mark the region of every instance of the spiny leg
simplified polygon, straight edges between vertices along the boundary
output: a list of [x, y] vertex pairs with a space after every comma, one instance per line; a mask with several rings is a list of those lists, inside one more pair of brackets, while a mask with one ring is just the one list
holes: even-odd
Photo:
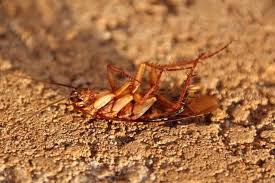
[[[153, 93], [157, 90], [158, 90], [158, 87], [162, 73], [163, 73], [163, 69], [159, 69], [157, 68], [153, 65], [151, 65], [146, 62], [139, 64], [135, 77], [135, 79], [132, 90], [132, 94], [135, 94], [135, 99], [138, 103], [142, 103]], [[151, 67], [151, 72], [149, 73], [150, 77], [150, 84], [151, 86], [149, 90], [147, 91], [143, 97], [139, 94], [136, 94], [136, 91], [139, 89], [146, 67]], [[157, 75], [157, 71], [158, 69], [159, 73]]]
[[[140, 102], [144, 102], [149, 96], [155, 93], [159, 90], [160, 81], [162, 74], [166, 71], [174, 71], [190, 69], [193, 67], [184, 67], [170, 68], [168, 67], [158, 68], [159, 65], [150, 64], [146, 63], [143, 63], [147, 66], [151, 67], [150, 77], [150, 81], [151, 85], [150, 89], [145, 93]], [[157, 75], [157, 71], [159, 72]]]
[[[148, 111], [151, 107], [157, 100], [158, 99], [154, 96], [150, 97], [150, 93], [158, 87], [160, 78], [163, 71], [160, 71], [158, 75], [154, 74], [150, 74], [152, 78], [155, 78], [156, 80], [152, 86], [152, 83], [151, 81], [151, 87], [145, 95], [143, 96], [137, 93], [135, 93], [139, 87], [139, 85], [138, 83], [136, 84], [134, 90], [133, 88], [134, 97], [136, 102], [134, 106], [133, 107], [133, 116], [130, 117], [132, 118], [130, 119], [135, 120], [139, 118]], [[145, 71], [146, 67], [146, 63], [141, 63], [143, 64], [140, 64], [135, 77], [136, 80], [141, 81]]]
[[187, 76], [187, 78], [183, 87], [179, 98], [177, 102], [173, 107], [177, 109], [181, 107], [182, 103], [184, 100], [189, 86], [190, 86], [192, 78], [193, 78], [194, 72], [195, 69], [197, 65], [200, 60], [204, 60], [208, 58], [212, 57], [225, 49], [230, 45], [232, 41], [220, 49], [212, 53], [207, 54], [205, 53], [200, 54], [197, 59], [194, 60], [193, 65], [190, 71]]
[[[112, 93], [111, 94], [117, 99], [107, 104], [97, 115], [101, 115], [109, 117], [114, 117], [118, 115], [118, 113], [120, 117], [124, 117], [129, 116], [132, 112], [136, 111], [136, 117], [139, 117], [140, 113], [139, 112], [145, 111], [145, 107], [149, 107], [150, 103], [146, 104], [148, 106], [142, 107], [144, 106], [138, 106], [134, 109], [133, 110], [133, 105], [130, 109], [131, 102], [134, 98], [134, 95], [133, 95], [140, 85], [140, 82], [138, 77], [132, 77], [131, 75], [116, 67], [108, 64], [107, 68], [108, 78], [110, 85], [112, 89]], [[127, 78], [131, 79], [127, 81], [120, 87], [118, 88], [117, 89], [116, 84], [113, 75], [114, 72], [116, 72]], [[137, 72], [137, 75], [142, 76], [143, 70], [142, 65], [140, 65]], [[96, 100], [100, 100], [102, 99], [98, 99]], [[124, 107], [129, 106], [126, 108]]]
[[[131, 91], [132, 94], [135, 94], [139, 87], [146, 68], [146, 66], [148, 66], [152, 68], [152, 71], [154, 68], [154, 73], [151, 74], [150, 77], [153, 78], [152, 86], [149, 90], [145, 95], [145, 97], [139, 97], [139, 95], [137, 95], [138, 101], [142, 101], [141, 103], [145, 101], [149, 96], [152, 93], [156, 90], [158, 89], [158, 85], [162, 74], [164, 70], [162, 68], [160, 71], [158, 75], [156, 75], [156, 67], [148, 65], [147, 63], [141, 63], [138, 67], [135, 77], [133, 77], [129, 74], [118, 68], [109, 64], [107, 67], [108, 79], [111, 87], [115, 95], [118, 96], [125, 92], [125, 91], [129, 89], [130, 86], [132, 86]], [[116, 90], [116, 85], [113, 76], [113, 72], [117, 72], [126, 77], [130, 79], [131, 81], [126, 82], [124, 85], [117, 89]]]
[[184, 100], [185, 99], [188, 88], [190, 86], [191, 82], [192, 79], [194, 75], [194, 71], [196, 67], [200, 60], [203, 60], [211, 57], [217, 54], [228, 47], [231, 42], [229, 43], [220, 49], [214, 52], [209, 54], [203, 53], [202, 53], [193, 61], [193, 65], [190, 71], [187, 76], [187, 80], [186, 78], [185, 83], [181, 91], [181, 93], [179, 97], [177, 102], [175, 103], [174, 108], [179, 109], [181, 107]]
[[133, 94], [136, 93], [136, 92], [140, 86], [142, 79], [143, 76], [146, 68], [146, 65], [143, 63], [141, 63], [138, 67], [137, 71], [135, 75], [135, 80], [136, 80], [133, 85], [132, 92]]
[[[148, 66], [152, 66], [157, 68], [160, 69], [166, 68], [167, 69], [174, 69], [172, 68], [176, 69], [176, 68], [191, 64], [193, 64], [197, 61], [198, 57], [196, 59], [186, 60], [179, 61], [175, 63], [167, 64], [163, 64], [159, 65], [150, 63], [147, 63]], [[226, 49], [233, 41], [231, 41], [229, 42], [221, 48], [211, 53], [206, 54], [206, 53], [199, 54], [201, 55], [199, 56], [201, 61], [205, 60], [216, 55]]]
[[[198, 56], [197, 59], [195, 59], [187, 63], [181, 64], [183, 63], [178, 63], [175, 65], [156, 65], [145, 63], [141, 64], [139, 67], [137, 74], [135, 78], [139, 81], [141, 81], [141, 79], [144, 73], [146, 65], [147, 66], [151, 66], [151, 68], [158, 69], [159, 73], [156, 78], [156, 73], [151, 73], [151, 79], [155, 80], [151, 83], [151, 87], [146, 93], [140, 101], [140, 103], [138, 103], [134, 106], [133, 111], [134, 116], [132, 117], [134, 120], [137, 119], [145, 113], [155, 102], [157, 100], [156, 97], [151, 97], [149, 96], [159, 90], [160, 79], [164, 71], [172, 71], [179, 70], [190, 69], [190, 71], [187, 76], [185, 83], [179, 98], [177, 102], [174, 106], [175, 113], [182, 113], [183, 111], [182, 105], [183, 101], [187, 99], [186, 97], [186, 93], [189, 86], [190, 86], [191, 80], [194, 74], [194, 70], [201, 58], [202, 59], [206, 59], [215, 55], [227, 47], [229, 44], [227, 45], [221, 49], [213, 53], [207, 55], [203, 53]], [[192, 68], [188, 67], [189, 68], [183, 67], [188, 64], [192, 64]], [[169, 114], [171, 113], [167, 112], [165, 113]]]
[[[177, 107], [174, 102], [175, 101], [172, 101], [166, 97], [162, 95], [158, 94], [157, 97], [158, 98], [160, 103], [166, 107], [166, 108], [176, 110], [177, 108]], [[192, 67], [180, 67], [178, 68], [164, 68], [166, 72], [167, 71], [173, 71], [186, 70], [190, 70], [194, 68]], [[168, 111], [167, 111], [168, 113], [170, 112]], [[156, 83], [159, 81], [155, 82]], [[148, 94], [150, 91], [149, 89], [149, 91]]]
[[107, 67], [107, 75], [110, 86], [113, 92], [114, 91], [117, 89], [115, 80], [114, 79], [113, 73], [116, 72], [129, 79], [132, 81], [136, 79], [129, 74], [121, 69], [114, 66], [110, 64], [108, 64]]
[[198, 63], [200, 59], [204, 54], [201, 54], [195, 61], [187, 76], [187, 79], [186, 79], [183, 87], [181, 91], [181, 93], [176, 103], [175, 103], [173, 108], [177, 110], [178, 109], [182, 106], [182, 104], [185, 99], [188, 88], [190, 86], [192, 78], [193, 78], [194, 74], [194, 70]]
[[[132, 92], [133, 93], [135, 93], [138, 89], [140, 86], [142, 79], [143, 78], [146, 67], [151, 67], [151, 72], [149, 73], [150, 77], [150, 84], [152, 87], [156, 87], [157, 82], [160, 78], [163, 71], [163, 69], [159, 69], [152, 64], [148, 64], [147, 62], [143, 62], [145, 63], [141, 63], [138, 68], [135, 77], [136, 82], [135, 80], [134, 86]], [[161, 71], [159, 72], [161, 73], [157, 74], [157, 70]], [[138, 80], [139, 82], [139, 83], [137, 82]]]
[[[111, 102], [106, 105], [98, 114], [99, 115], [103, 115], [111, 117], [115, 117], [123, 108], [127, 106], [127, 104], [132, 104], [130, 103], [133, 99], [133, 96], [129, 93], [132, 93], [133, 87], [136, 82], [139, 86], [141, 82], [137, 80], [129, 74], [122, 70], [116, 67], [109, 64], [107, 67], [107, 74], [110, 85], [112, 89], [112, 93], [117, 99], [111, 103]], [[118, 88], [117, 87], [114, 78], [113, 73], [116, 72], [129, 79], [129, 80], [124, 83], [123, 85]], [[120, 115], [121, 116], [125, 116], [122, 111]], [[130, 112], [132, 111], [131, 109]]]
[[[143, 102], [152, 94], [158, 91], [161, 77], [164, 71], [174, 71], [190, 69], [190, 71], [188, 75], [183, 88], [180, 96], [177, 102], [174, 106], [178, 109], [179, 106], [183, 101], [189, 85], [190, 85], [192, 77], [194, 76], [194, 70], [200, 60], [204, 60], [213, 56], [219, 53], [225, 49], [230, 45], [232, 41], [231, 41], [223, 47], [216, 51], [212, 53], [207, 54], [203, 53], [201, 54], [195, 59], [187, 61], [181, 61], [174, 64], [161, 64], [163, 65], [154, 64], [146, 62], [141, 64], [140, 65], [137, 72], [135, 77], [136, 81], [140, 81], [141, 82], [142, 77], [143, 77], [146, 66], [151, 67], [151, 79], [150, 84], [151, 82], [151, 87], [145, 94], [141, 100], [141, 102]], [[134, 93], [138, 88], [140, 85], [140, 83], [136, 83], [134, 88], [132, 92]], [[160, 71], [158, 72], [160, 73], [156, 74], [156, 70]], [[191, 65], [192, 63], [192, 66], [188, 66], [186, 65]]]
[[[135, 77], [136, 82], [132, 92], [135, 93], [136, 91], [139, 87], [141, 83], [142, 79], [143, 78], [146, 67], [150, 67], [151, 69], [150, 74], [149, 72], [150, 81], [150, 85], [152, 86], [156, 86], [154, 85], [159, 84], [157, 82], [160, 78], [163, 72], [167, 70], [168, 71], [170, 71], [169, 69], [164, 68], [160, 68], [158, 67], [159, 65], [146, 62], [140, 64], [137, 70]], [[176, 70], [182, 70], [182, 68], [172, 68], [171, 67], [171, 72], [173, 69]], [[156, 72], [158, 71], [159, 73]], [[138, 82], [139, 80], [139, 84]]]
[[176, 67], [183, 66], [189, 64], [193, 64], [191, 68], [189, 74], [188, 72], [187, 78], [185, 81], [185, 83], [181, 91], [181, 93], [179, 97], [177, 102], [175, 103], [173, 108], [177, 110], [178, 109], [182, 106], [182, 104], [186, 97], [187, 90], [191, 83], [191, 81], [194, 75], [194, 71], [196, 67], [200, 60], [204, 60], [214, 56], [216, 55], [227, 48], [232, 42], [231, 40], [230, 42], [226, 44], [226, 45], [214, 52], [206, 54], [207, 53], [201, 53], [196, 59], [185, 62], [179, 62], [174, 64], [170, 64], [158, 66], [161, 68], [164, 68], [174, 70], [178, 68]]
[[[146, 93], [142, 96], [135, 94], [138, 95], [135, 100], [136, 100], [137, 103], [135, 105], [133, 109], [133, 114], [135, 114], [131, 117], [134, 119], [136, 119], [140, 117], [157, 101], [157, 97], [155, 95], [151, 96], [157, 91], [158, 91], [161, 77], [165, 69], [158, 69], [158, 73], [156, 73], [157, 72], [155, 67], [152, 67], [151, 72], [155, 72], [155, 73], [149, 73], [151, 76], [150, 80], [151, 79], [150, 83], [154, 83]], [[156, 113], [152, 115], [155, 117], [162, 116], [162, 113], [156, 112]], [[167, 69], [168, 71], [172, 70], [176, 70], [174, 69]], [[169, 111], [166, 111], [165, 113], [169, 114]], [[185, 69], [187, 68], [181, 68], [181, 70]], [[146, 66], [146, 63], [143, 64]], [[179, 68], [176, 69], [179, 70]], [[166, 102], [168, 103], [167, 100]], [[144, 70], [143, 71], [144, 73]]]
[[149, 74], [150, 74], [149, 78], [150, 76], [150, 85], [152, 86], [156, 83], [158, 75], [157, 73], [157, 69], [155, 67], [151, 67], [151, 70]]
[[141, 102], [144, 102], [147, 98], [148, 100], [149, 96], [158, 91], [160, 86], [160, 80], [162, 75], [164, 71], [165, 70], [160, 70], [157, 76], [155, 76], [157, 77], [153, 79], [156, 80], [150, 83], [153, 83], [150, 88], [144, 95], [141, 100]]
[[[175, 71], [189, 69], [193, 67], [178, 66], [175, 68], [176, 67], [172, 67], [170, 68], [169, 66], [161, 67], [160, 69], [159, 65], [146, 62], [139, 64], [139, 66], [135, 77], [135, 81], [136, 80], [133, 88], [132, 93], [135, 93], [139, 87], [143, 76], [145, 71], [146, 67], [150, 67], [151, 69], [150, 74], [149, 72], [150, 78], [150, 83], [151, 87], [150, 88], [144, 95], [139, 102], [143, 102], [152, 94], [158, 91], [161, 77], [164, 71]], [[137, 82], [138, 80], [139, 82], [139, 83]]]
[[[145, 99], [150, 95], [157, 91], [158, 91], [161, 77], [164, 72], [174, 71], [178, 71], [183, 70], [192, 69], [192, 67], [186, 67], [185, 65], [181, 66], [182, 65], [170, 67], [170, 65], [162, 66], [164, 65], [158, 65], [150, 63], [144, 63], [148, 66], [151, 67], [150, 77], [150, 81], [151, 87], [148, 91], [144, 96]], [[157, 71], [159, 71], [158, 75], [157, 72]], [[195, 63], [195, 60], [194, 61]]]

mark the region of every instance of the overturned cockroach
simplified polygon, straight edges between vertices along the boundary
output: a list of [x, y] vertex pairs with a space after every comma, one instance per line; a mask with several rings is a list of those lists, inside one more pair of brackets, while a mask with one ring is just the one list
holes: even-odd
[[[217, 100], [214, 96], [202, 95], [197, 96], [191, 95], [194, 91], [191, 86], [191, 82], [194, 75], [194, 71], [199, 62], [207, 59], [217, 54], [227, 48], [231, 42], [220, 49], [214, 52], [208, 54], [204, 53], [200, 54], [196, 59], [184, 61], [180, 61], [172, 64], [166, 64], [160, 65], [147, 62], [141, 63], [138, 67], [136, 74], [132, 76], [126, 72], [118, 68], [111, 65], [107, 65], [107, 75], [110, 86], [111, 89], [98, 91], [87, 88], [78, 88], [70, 87], [74, 89], [69, 96], [59, 100], [44, 107], [31, 116], [33, 116], [51, 105], [52, 105], [64, 100], [69, 99], [74, 107], [74, 109], [93, 119], [118, 120], [127, 121], [140, 121], [144, 122], [165, 121], [174, 121], [206, 114], [211, 112], [218, 108], [218, 104]], [[179, 71], [181, 70], [187, 70], [187, 76], [177, 100], [174, 101], [159, 93], [161, 78], [164, 72]], [[146, 68], [149, 68], [149, 78], [150, 88], [145, 91], [140, 91], [143, 76]], [[117, 87], [114, 77], [114, 73], [118, 73], [128, 79], [121, 87]]]

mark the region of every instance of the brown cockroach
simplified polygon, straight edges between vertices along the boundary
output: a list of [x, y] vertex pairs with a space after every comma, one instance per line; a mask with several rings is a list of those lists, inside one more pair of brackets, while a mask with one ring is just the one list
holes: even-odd
[[[199, 62], [214, 56], [227, 48], [231, 43], [230, 41], [228, 44], [214, 52], [206, 54], [206, 53], [199, 54], [197, 58], [190, 60], [181, 61], [171, 64], [166, 64], [160, 65], [147, 62], [141, 63], [138, 67], [136, 74], [132, 76], [126, 72], [112, 65], [107, 65], [107, 77], [110, 85], [110, 89], [96, 91], [88, 88], [76, 88], [69, 86], [60, 84], [74, 89], [69, 96], [70, 97], [63, 98], [48, 105], [33, 114], [33, 116], [44, 110], [48, 107], [61, 101], [68, 99], [72, 104], [75, 110], [80, 112], [94, 119], [129, 121], [151, 122], [162, 121], [174, 121], [204, 115], [213, 111], [218, 108], [218, 102], [215, 97], [207, 95], [203, 95], [192, 97], [192, 93], [194, 92], [194, 87], [191, 87], [191, 82], [194, 75], [194, 70]], [[185, 80], [179, 96], [176, 102], [159, 93], [161, 78], [164, 72], [179, 71], [182, 70], [187, 70], [187, 76]], [[140, 89], [142, 82], [141, 83], [146, 68], [150, 68], [149, 73], [150, 88], [145, 91], [141, 92]], [[121, 87], [117, 87], [114, 77], [114, 73], [118, 73], [128, 79]]]

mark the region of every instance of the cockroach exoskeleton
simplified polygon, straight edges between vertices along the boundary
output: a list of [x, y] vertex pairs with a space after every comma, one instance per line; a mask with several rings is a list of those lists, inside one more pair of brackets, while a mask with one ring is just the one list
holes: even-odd
[[[50, 106], [66, 99], [69, 99], [75, 110], [80, 112], [92, 119], [114, 120], [140, 122], [176, 121], [192, 117], [201, 116], [212, 112], [218, 108], [218, 101], [214, 96], [204, 95], [193, 95], [197, 90], [197, 88], [191, 84], [195, 69], [199, 62], [207, 59], [216, 55], [227, 48], [231, 43], [230, 41], [228, 44], [214, 52], [206, 54], [206, 53], [199, 54], [199, 56], [192, 60], [187, 60], [181, 61], [171, 64], [164, 64], [160, 65], [147, 62], [139, 64], [136, 74], [133, 76], [122, 70], [112, 65], [107, 65], [107, 77], [110, 85], [110, 89], [102, 90], [94, 90], [87, 88], [76, 88], [69, 86], [68, 87], [73, 88], [73, 90], [69, 96], [54, 102], [46, 106], [34, 113], [31, 117]], [[187, 76], [182, 87], [179, 95], [176, 101], [171, 100], [159, 92], [160, 88], [161, 78], [165, 72], [179, 71], [186, 70], [187, 72]], [[143, 74], [148, 67], [149, 69], [149, 88], [145, 90], [141, 90]], [[117, 87], [114, 77], [115, 72], [128, 79], [122, 86]], [[59, 84], [66, 87], [66, 85]]]

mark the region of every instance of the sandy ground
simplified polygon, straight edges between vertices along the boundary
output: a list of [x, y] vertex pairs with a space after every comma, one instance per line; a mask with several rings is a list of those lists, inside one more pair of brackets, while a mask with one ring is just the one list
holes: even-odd
[[[0, 7], [0, 144], [0, 182], [275, 182], [275, 133], [274, 128], [275, 80], [275, 0], [225, 0], [221, 1], [209, 0], [91, 0], [23, 0], [0, 0]], [[57, 99], [68, 95], [70, 91], [33, 80], [48, 80], [77, 86], [102, 87], [106, 86], [106, 64], [111, 63], [132, 73], [139, 62], [149, 60], [158, 63], [167, 63], [184, 58], [193, 58], [203, 51], [212, 51], [225, 44], [230, 40], [235, 40], [226, 51], [200, 65], [197, 71], [198, 75], [196, 81], [202, 88], [202, 92], [216, 95], [220, 101], [220, 108], [210, 117], [201, 121], [193, 120], [187, 123], [178, 122], [173, 124], [157, 123], [138, 123], [95, 121], [91, 122], [72, 111], [66, 102], [50, 107], [32, 119], [23, 121], [27, 113], [35, 111]], [[165, 77], [168, 85], [178, 85], [183, 81], [184, 73]]]

